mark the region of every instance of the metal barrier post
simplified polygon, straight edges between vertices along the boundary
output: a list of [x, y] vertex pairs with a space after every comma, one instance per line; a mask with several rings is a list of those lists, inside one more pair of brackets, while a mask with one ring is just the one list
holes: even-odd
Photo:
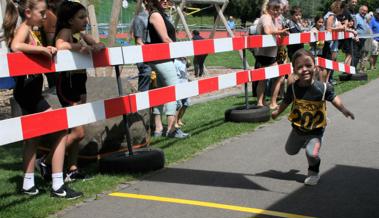
[[[246, 83], [244, 84], [245, 96], [245, 105], [246, 109], [249, 109], [248, 96], [248, 83]], [[243, 55], [243, 69], [246, 70], [247, 70], [247, 64], [246, 49], [243, 49], [242, 53]]]

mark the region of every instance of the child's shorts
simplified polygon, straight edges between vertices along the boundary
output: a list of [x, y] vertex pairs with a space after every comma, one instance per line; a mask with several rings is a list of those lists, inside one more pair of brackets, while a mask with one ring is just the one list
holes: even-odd
[[375, 55], [373, 56], [378, 55], [379, 55], [379, 42], [375, 40], [373, 40], [372, 45], [372, 55]]
[[67, 107], [72, 105], [81, 101], [82, 96], [87, 94], [86, 85], [87, 78], [87, 74], [83, 72], [83, 73], [62, 72], [59, 75], [57, 83], [57, 94], [60, 102], [63, 107]]
[[188, 98], [184, 98], [186, 99], [178, 100], [177, 103], [177, 110], [178, 110], [182, 107], [189, 107], [190, 105], [190, 99]]
[[330, 44], [330, 51], [333, 52], [338, 52], [338, 42], [340, 41], [336, 40], [338, 41], [332, 41]]

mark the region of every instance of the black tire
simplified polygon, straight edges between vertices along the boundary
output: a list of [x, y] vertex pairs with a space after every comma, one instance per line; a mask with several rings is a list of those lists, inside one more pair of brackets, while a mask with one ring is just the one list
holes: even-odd
[[352, 80], [357, 81], [367, 81], [368, 79], [368, 75], [365, 73], [356, 73], [358, 74], [353, 74], [352, 76]]
[[99, 168], [100, 172], [105, 173], [126, 173], [124, 172], [133, 173], [138, 173], [151, 171], [158, 170], [164, 167], [165, 159], [163, 151], [159, 149], [145, 148], [147, 149], [140, 149], [133, 152], [133, 155], [129, 155], [129, 152], [118, 152], [111, 155], [107, 157], [100, 159], [99, 164]]
[[265, 122], [269, 120], [270, 120], [270, 109], [266, 106], [257, 106], [253, 105], [248, 107], [248, 109], [247, 110], [245, 106], [240, 106], [230, 109], [225, 112], [225, 121], [240, 122], [249, 122], [253, 123], [258, 122]]
[[342, 81], [351, 81], [349, 80], [356, 81], [367, 81], [368, 79], [368, 75], [365, 73], [359, 73], [355, 74], [343, 74], [339, 75], [339, 80]]
[[352, 74], [348, 74], [344, 73], [339, 75], [339, 80], [342, 81], [350, 81], [352, 77]]

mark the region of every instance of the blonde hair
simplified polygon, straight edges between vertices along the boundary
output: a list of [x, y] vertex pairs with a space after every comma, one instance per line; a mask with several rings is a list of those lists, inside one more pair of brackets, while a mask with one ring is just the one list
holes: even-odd
[[45, 0], [18, 0], [17, 3], [11, 0], [7, 0], [7, 2], [4, 19], [3, 22], [4, 36], [8, 45], [10, 44], [14, 37], [15, 30], [17, 25], [18, 18], [21, 17], [22, 20], [25, 20], [25, 10], [28, 9], [32, 9], [40, 2], [45, 2]]

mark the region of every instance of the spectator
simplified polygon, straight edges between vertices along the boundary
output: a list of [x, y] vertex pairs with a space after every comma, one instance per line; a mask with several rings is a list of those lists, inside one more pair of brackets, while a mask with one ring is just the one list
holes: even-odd
[[[287, 28], [290, 33], [299, 33], [303, 32], [303, 29], [301, 24], [302, 18], [302, 11], [300, 7], [299, 6], [295, 6], [291, 8], [290, 12], [291, 18], [286, 25]], [[303, 44], [296, 44], [294, 45], [289, 45], [287, 46], [288, 52], [288, 56], [292, 62], [292, 55], [298, 50], [305, 47], [304, 46]]]
[[[13, 1], [9, 1], [6, 8], [5, 17], [3, 25], [5, 38], [9, 47], [12, 52], [23, 52], [31, 54], [38, 54], [45, 55], [50, 60], [56, 52], [56, 48], [50, 46], [44, 47], [31, 29], [35, 26], [41, 26], [44, 18], [43, 13], [46, 9], [46, 4], [44, 0], [22, 0], [16, 5]], [[32, 114], [47, 111], [53, 110], [42, 95], [43, 79], [41, 75], [29, 75], [27, 76], [20, 76], [16, 78], [16, 86], [13, 93], [15, 99], [20, 106], [24, 115]], [[65, 149], [65, 134], [57, 133], [55, 137], [54, 145], [51, 150], [52, 160], [52, 183], [51, 196], [60, 198], [73, 199], [81, 197], [83, 193], [72, 190], [64, 184], [63, 175], [63, 169]], [[25, 144], [24, 153], [24, 176], [22, 188], [22, 193], [29, 195], [36, 195], [40, 192], [34, 181], [34, 173], [37, 144], [41, 141], [37, 139], [31, 139]], [[17, 20], [20, 15], [22, 21], [16, 31]]]
[[[318, 41], [310, 43], [310, 52], [316, 57], [322, 57], [322, 52], [325, 42], [323, 41]], [[314, 19], [314, 25], [311, 29], [311, 33], [317, 35], [318, 32], [326, 30], [324, 28], [324, 21], [323, 16], [319, 15], [317, 15]], [[325, 80], [327, 73], [326, 69], [320, 68], [318, 70], [318, 75], [316, 75], [316, 76], [320, 82], [321, 81], [325, 82], [327, 80]]]
[[[368, 7], [366, 5], [362, 5], [359, 9], [359, 13], [355, 15], [356, 21], [357, 21], [356, 26], [356, 28], [358, 35], [365, 35], [370, 33], [370, 28], [365, 18], [366, 15], [368, 11]], [[359, 42], [356, 43], [356, 47], [357, 49], [355, 50], [352, 65], [356, 67], [357, 67], [359, 62], [363, 63], [362, 62], [362, 59], [364, 55], [363, 53], [365, 52], [364, 48], [366, 40], [367, 39], [361, 38], [360, 37]], [[363, 71], [364, 65], [363, 67], [361, 63], [360, 66], [358, 70], [358, 72], [362, 73]]]
[[[370, 68], [371, 70], [374, 69], [376, 70], [376, 65], [377, 59], [379, 52], [379, 37], [375, 37], [373, 41], [372, 52], [370, 60]], [[378, 7], [375, 11], [374, 16], [371, 20], [370, 25], [371, 31], [372, 29], [373, 34], [379, 34], [379, 9]]]
[[[165, 9], [169, 9], [170, 1], [164, 0], [150, 0], [145, 2], [149, 12], [148, 25], [148, 30], [150, 38], [149, 44], [162, 43], [170, 43], [176, 41], [176, 33], [173, 25], [165, 13]], [[157, 79], [158, 87], [161, 87], [178, 84], [175, 65], [172, 60], [163, 60], [161, 61], [155, 61], [150, 63], [150, 65], [157, 74]], [[165, 105], [166, 109], [165, 113], [167, 117], [167, 131], [165, 135], [168, 137], [181, 138], [185, 138], [189, 136], [180, 129], [175, 127], [176, 119], [176, 102], [171, 102], [166, 104]], [[154, 136], [161, 136], [163, 132], [163, 127], [161, 117], [164, 108], [162, 106], [153, 109], [155, 124]]]
[[[326, 13], [324, 17], [325, 25], [325, 29], [330, 32], [345, 31], [346, 28], [338, 21], [337, 16], [341, 15], [343, 13], [344, 9], [345, 6], [343, 2], [339, 1], [336, 1], [332, 3], [330, 7], [330, 11]], [[326, 59], [336, 60], [338, 51], [338, 40], [334, 41], [326, 41], [323, 50], [323, 57], [328, 58]], [[335, 84], [335, 81], [333, 79], [333, 71], [329, 69], [325, 80], [332, 84]]]
[[[267, 35], [279, 35], [288, 34], [288, 29], [279, 30], [277, 26], [274, 22], [281, 14], [282, 10], [282, 5], [280, 0], [269, 0], [267, 4], [266, 8], [263, 8], [263, 13], [258, 23], [257, 28], [257, 33]], [[277, 65], [276, 59], [278, 51], [278, 47], [276, 46], [274, 47], [270, 47], [260, 48], [255, 51], [256, 59], [256, 63], [255, 68], [262, 68], [270, 66]], [[265, 104], [264, 98], [265, 86], [266, 81], [259, 81], [257, 87], [257, 106], [264, 106]], [[279, 105], [276, 103], [278, 91], [277, 94], [272, 96], [270, 104], [270, 108], [275, 108]], [[274, 89], [278, 87], [279, 91], [282, 80], [282, 78], [276, 80], [274, 85]], [[265, 10], [268, 13], [264, 13]]]
[[[133, 26], [132, 24], [133, 33], [136, 45], [143, 45], [149, 42], [150, 41], [149, 36], [147, 31], [148, 19], [149, 15], [143, 3], [142, 5], [142, 10], [134, 19]], [[151, 68], [148, 64], [142, 63], [137, 63], [137, 67], [139, 72], [138, 75], [138, 91], [145, 91], [149, 90], [151, 73]]]
[[230, 16], [228, 20], [227, 21], [228, 26], [233, 32], [235, 30], [236, 26], [235, 21], [233, 17], [234, 16]]
[[346, 31], [354, 34], [354, 38], [345, 39], [343, 42], [342, 49], [346, 56], [345, 57], [345, 61], [344, 63], [348, 65], [351, 65], [352, 58], [353, 52], [352, 50], [353, 44], [359, 41], [359, 38], [357, 37], [357, 33], [355, 30], [355, 20], [351, 17], [349, 17], [347, 21], [347, 26]]
[[[187, 65], [187, 59], [184, 57], [180, 58], [175, 59], [174, 63], [177, 70], [177, 74], [179, 82], [180, 83], [184, 83], [188, 82]], [[190, 105], [190, 101], [189, 98], [185, 98], [177, 101], [177, 117], [175, 127], [178, 128], [182, 127], [184, 124], [183, 120], [182, 119], [186, 110], [189, 106]]]
[[[204, 63], [207, 56], [207, 54], [203, 54], [205, 55], [198, 55], [194, 56], [194, 65], [195, 77], [202, 77], [204, 74]], [[197, 30], [193, 30], [192, 33], [193, 37], [192, 40], [200, 40], [204, 39]]]

